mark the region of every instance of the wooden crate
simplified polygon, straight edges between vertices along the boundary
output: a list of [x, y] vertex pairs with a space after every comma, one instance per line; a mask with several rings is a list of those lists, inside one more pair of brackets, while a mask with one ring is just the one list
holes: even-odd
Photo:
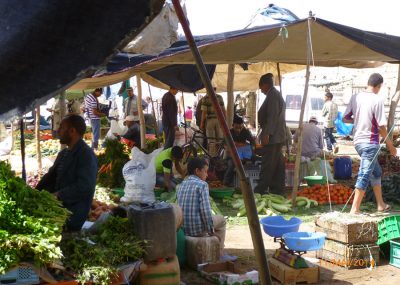
[[380, 248], [376, 244], [360, 245], [352, 245], [346, 244], [332, 240], [326, 239], [323, 249], [317, 251], [316, 256], [317, 257], [329, 262], [330, 264], [345, 267], [349, 269], [373, 267], [377, 266], [379, 263], [379, 254]]
[[293, 268], [285, 264], [274, 258], [269, 258], [268, 260], [270, 273], [272, 277], [273, 277], [279, 281], [283, 284], [293, 284], [297, 283], [304, 282], [308, 284], [317, 283], [319, 282], [319, 278], [320, 272], [319, 266], [311, 263], [308, 263], [310, 267], [304, 268], [299, 269]]
[[378, 239], [378, 231], [377, 224], [380, 219], [370, 219], [363, 221], [356, 221], [349, 223], [347, 217], [341, 217], [335, 220], [327, 219], [322, 218], [324, 217], [318, 217], [315, 222], [317, 232], [323, 232], [327, 234], [327, 238], [333, 240], [348, 244], [354, 245], [359, 244], [369, 244], [376, 243]]

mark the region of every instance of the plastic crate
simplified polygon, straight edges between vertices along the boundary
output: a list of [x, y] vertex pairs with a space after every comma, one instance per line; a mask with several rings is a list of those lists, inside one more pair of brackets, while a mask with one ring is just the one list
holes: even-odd
[[11, 270], [3, 275], [0, 275], [0, 284], [15, 285], [20, 285], [39, 284], [40, 282], [39, 277], [31, 267], [27, 266], [19, 266], [18, 268]]
[[[255, 164], [257, 165], [248, 165], [244, 166], [245, 174], [246, 177], [248, 178], [252, 189], [254, 190], [255, 187], [258, 183], [261, 166], [260, 164]], [[235, 171], [234, 180], [234, 187], [236, 188], [240, 187], [240, 180], [238, 176]]]
[[391, 240], [390, 243], [390, 260], [389, 264], [390, 264], [396, 267], [400, 268], [400, 241], [398, 240]]
[[394, 216], [385, 217], [385, 218], [378, 222], [378, 239], [377, 244], [380, 245], [388, 241], [398, 238], [400, 238], [400, 218], [399, 214]]

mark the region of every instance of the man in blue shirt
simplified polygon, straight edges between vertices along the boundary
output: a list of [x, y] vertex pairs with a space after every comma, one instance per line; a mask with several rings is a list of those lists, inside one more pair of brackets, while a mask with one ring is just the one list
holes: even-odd
[[97, 160], [93, 151], [83, 140], [82, 138], [86, 130], [86, 126], [83, 118], [78, 115], [69, 115], [63, 119], [58, 130], [59, 138], [61, 144], [65, 144], [69, 147], [59, 153], [53, 165], [37, 185], [37, 189], [42, 190], [46, 190], [54, 194], [72, 214], [67, 221], [66, 226], [66, 231], [79, 231], [88, 216], [92, 202], [95, 190], [97, 170]]

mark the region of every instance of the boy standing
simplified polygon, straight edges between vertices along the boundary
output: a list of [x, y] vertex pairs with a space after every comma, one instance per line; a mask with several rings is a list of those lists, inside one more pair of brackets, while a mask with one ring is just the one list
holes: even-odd
[[371, 183], [377, 203], [377, 212], [389, 212], [390, 206], [384, 202], [382, 195], [381, 179], [382, 171], [377, 158], [380, 147], [380, 136], [386, 139], [386, 146], [392, 156], [396, 156], [396, 149], [388, 136], [383, 100], [378, 95], [383, 83], [383, 78], [379, 73], [374, 73], [369, 77], [368, 84], [366, 91], [353, 95], [343, 117], [343, 122], [348, 123], [354, 123], [354, 146], [361, 158], [360, 167], [355, 187], [355, 194], [350, 214], [360, 214], [360, 206], [366, 190], [370, 182]]

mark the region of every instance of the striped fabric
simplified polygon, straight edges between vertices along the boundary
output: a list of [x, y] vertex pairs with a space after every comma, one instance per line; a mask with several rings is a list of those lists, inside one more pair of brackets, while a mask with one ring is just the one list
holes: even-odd
[[98, 103], [97, 99], [92, 93], [86, 95], [84, 100], [85, 106], [86, 111], [89, 119], [99, 119], [101, 118], [94, 114], [93, 113], [93, 109], [98, 109]]
[[208, 184], [195, 175], [189, 175], [182, 183], [179, 187], [177, 194], [178, 205], [183, 209], [184, 230], [186, 235], [191, 236], [201, 236], [207, 233], [211, 233], [213, 229], [213, 224], [211, 208], [210, 204]]

